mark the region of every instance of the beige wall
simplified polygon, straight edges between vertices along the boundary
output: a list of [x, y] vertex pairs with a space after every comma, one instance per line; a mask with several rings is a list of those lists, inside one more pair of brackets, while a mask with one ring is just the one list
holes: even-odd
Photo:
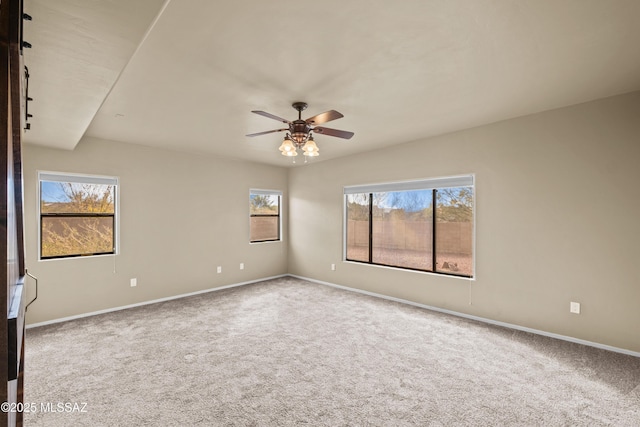
[[[511, 120], [365, 154], [286, 169], [97, 140], [85, 140], [72, 152], [26, 146], [24, 155], [27, 268], [40, 279], [40, 295], [27, 314], [29, 324], [287, 273], [293, 274], [639, 352], [640, 246], [640, 92], [635, 93]], [[476, 281], [342, 262], [343, 186], [350, 185], [466, 174], [476, 174]], [[100, 257], [37, 262], [36, 170], [112, 175], [120, 177], [121, 253], [116, 257]], [[284, 243], [248, 244], [248, 194], [250, 187], [284, 190]], [[569, 301], [582, 303], [582, 315], [569, 314]], [[138, 287], [129, 287], [131, 277], [138, 278]], [[216, 265], [223, 265], [223, 274], [215, 274]], [[337, 263], [337, 271], [330, 271], [330, 263]], [[242, 272], [237, 266], [241, 261], [247, 266]]]
[[[515, 119], [356, 156], [327, 161], [293, 169], [289, 172], [290, 224], [289, 273], [391, 296], [491, 319], [635, 351], [640, 350], [640, 93], [635, 93]], [[476, 281], [342, 262], [343, 186], [466, 174], [476, 176]], [[582, 303], [582, 315], [569, 314], [569, 301]], [[336, 271], [330, 271], [330, 263], [337, 263]], [[356, 138], [350, 144], [366, 143]]]
[[[166, 297], [283, 274], [287, 272], [287, 233], [284, 227], [284, 241], [249, 245], [249, 225], [248, 208], [250, 188], [275, 189], [284, 191], [286, 223], [287, 170], [281, 168], [155, 149], [128, 144], [86, 139], [73, 152], [48, 149], [26, 145], [24, 152], [26, 244], [28, 271], [39, 278], [39, 293], [37, 301], [28, 308], [27, 323], [36, 323]], [[41, 261], [37, 259], [37, 170], [118, 176], [120, 180], [120, 253], [117, 257], [110, 256]], [[138, 287], [130, 287], [130, 278], [138, 278]], [[223, 266], [222, 274], [216, 274], [216, 266]], [[240, 262], [245, 263], [245, 270], [239, 271]]]

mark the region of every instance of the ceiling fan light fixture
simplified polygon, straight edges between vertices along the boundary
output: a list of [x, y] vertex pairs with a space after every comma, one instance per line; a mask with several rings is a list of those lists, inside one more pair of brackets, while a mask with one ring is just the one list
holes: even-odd
[[296, 152], [296, 148], [290, 138], [288, 134], [284, 138], [283, 142], [279, 148], [283, 155], [287, 155], [292, 156], [295, 154], [286, 154], [292, 152]]
[[319, 156], [319, 149], [315, 143], [313, 136], [310, 136], [305, 144], [302, 149], [303, 149], [303, 153], [305, 156], [316, 157], [314, 156]]

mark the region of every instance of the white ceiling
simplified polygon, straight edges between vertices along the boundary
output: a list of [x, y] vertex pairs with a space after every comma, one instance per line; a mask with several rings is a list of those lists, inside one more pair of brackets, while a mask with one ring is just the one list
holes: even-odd
[[290, 103], [303, 100], [309, 104], [303, 118], [335, 108], [346, 116], [325, 126], [356, 132], [350, 141], [318, 135], [320, 161], [640, 89], [640, 1], [636, 0], [358, 0], [325, 0], [321, 3], [302, 0], [233, 0], [25, 0], [25, 10], [34, 20], [25, 23], [24, 37], [34, 48], [25, 50], [25, 63], [30, 69], [31, 129], [25, 133], [25, 142], [70, 150], [86, 136], [286, 166], [292, 163], [277, 152], [284, 132], [248, 138], [243, 135], [282, 127], [281, 123], [249, 112], [260, 109], [291, 120], [298, 117]]

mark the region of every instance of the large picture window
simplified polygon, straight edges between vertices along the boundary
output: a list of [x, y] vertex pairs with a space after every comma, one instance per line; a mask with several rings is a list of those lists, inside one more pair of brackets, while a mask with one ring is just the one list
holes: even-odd
[[473, 253], [474, 227], [474, 190], [473, 175], [457, 177], [345, 187], [345, 260], [467, 277], [474, 277]]
[[250, 192], [249, 206], [250, 210], [250, 243], [274, 241], [279, 241], [281, 238], [281, 218], [280, 214], [281, 200], [282, 193], [274, 190], [262, 190], [252, 189]]
[[40, 259], [48, 259], [110, 254], [116, 254], [116, 193], [118, 185], [117, 177], [109, 177], [39, 172]]

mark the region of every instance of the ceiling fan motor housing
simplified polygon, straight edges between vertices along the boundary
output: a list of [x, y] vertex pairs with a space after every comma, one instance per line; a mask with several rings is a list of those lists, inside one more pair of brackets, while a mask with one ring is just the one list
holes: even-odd
[[296, 144], [304, 144], [308, 138], [311, 127], [306, 121], [300, 119], [294, 121], [289, 125], [290, 129], [291, 137]]

